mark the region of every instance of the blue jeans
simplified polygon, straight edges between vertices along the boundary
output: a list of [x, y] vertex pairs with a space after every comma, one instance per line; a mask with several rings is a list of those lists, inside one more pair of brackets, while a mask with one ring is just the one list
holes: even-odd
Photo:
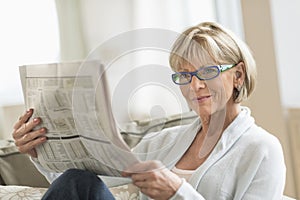
[[70, 169], [66, 171], [53, 182], [41, 200], [101, 200], [108, 200], [115, 199], [107, 187], [101, 179], [96, 175], [88, 171], [77, 169]]

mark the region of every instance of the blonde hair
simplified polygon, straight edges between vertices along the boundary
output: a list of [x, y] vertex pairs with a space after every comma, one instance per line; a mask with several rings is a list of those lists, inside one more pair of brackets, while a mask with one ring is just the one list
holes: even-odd
[[188, 63], [196, 67], [200, 62], [202, 65], [215, 64], [219, 65], [222, 64], [238, 64], [239, 62], [243, 62], [245, 66], [245, 79], [242, 86], [239, 90], [237, 95], [235, 95], [235, 102], [238, 103], [248, 98], [254, 90], [256, 83], [256, 64], [252, 54], [248, 46], [231, 31], [214, 22], [203, 22], [184, 31], [177, 39], [173, 45], [169, 59], [170, 66], [174, 71], [178, 71], [183, 65]]

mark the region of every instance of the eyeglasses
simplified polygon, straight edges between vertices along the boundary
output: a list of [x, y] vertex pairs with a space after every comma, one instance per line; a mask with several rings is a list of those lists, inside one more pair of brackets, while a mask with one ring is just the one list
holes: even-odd
[[181, 85], [185, 85], [191, 83], [193, 75], [194, 76], [195, 76], [200, 80], [210, 80], [216, 78], [220, 73], [232, 68], [232, 67], [236, 66], [236, 64], [232, 64], [230, 65], [222, 65], [210, 66], [202, 67], [196, 71], [192, 72], [177, 72], [173, 74], [172, 75], [172, 79], [175, 84]]

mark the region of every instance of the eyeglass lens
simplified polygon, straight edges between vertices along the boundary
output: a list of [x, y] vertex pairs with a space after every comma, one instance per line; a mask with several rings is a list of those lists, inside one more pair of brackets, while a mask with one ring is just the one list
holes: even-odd
[[212, 79], [219, 75], [220, 71], [218, 67], [219, 66], [207, 66], [209, 67], [204, 67], [194, 72], [179, 72], [172, 75], [172, 80], [173, 78], [174, 83], [179, 84], [181, 85], [190, 83], [193, 75], [197, 76], [198, 79], [203, 80], [207, 80]]

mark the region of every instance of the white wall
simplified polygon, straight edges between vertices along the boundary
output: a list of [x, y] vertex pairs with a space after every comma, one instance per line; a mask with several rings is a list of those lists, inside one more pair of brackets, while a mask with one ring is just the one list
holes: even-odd
[[12, 125], [24, 111], [24, 101], [19, 73], [19, 66], [27, 64], [50, 62], [57, 61], [59, 53], [59, 40], [55, 4], [53, 0], [46, 0], [42, 1], [36, 0], [29, 0], [25, 1], [21, 0], [7, 0], [5, 1], [0, 1], [0, 23], [1, 27], [0, 40], [0, 53], [1, 57], [0, 72], [0, 138], [11, 138], [12, 129]]
[[[100, 58], [107, 60], [112, 59], [113, 63], [105, 63], [109, 65], [109, 70], [107, 70], [111, 86], [111, 91], [113, 98], [114, 113], [120, 122], [138, 119], [155, 117], [161, 115], [177, 114], [188, 109], [178, 87], [175, 87], [170, 78], [171, 70], [164, 68], [165, 73], [155, 73], [154, 68], [160, 65], [168, 68], [168, 53], [158, 50], [150, 50], [142, 47], [134, 49], [134, 45], [123, 55], [119, 54], [118, 50], [123, 48], [124, 42], [114, 43], [115, 38], [129, 31], [135, 31], [146, 28], [171, 30], [170, 36], [174, 33], [180, 32], [187, 27], [205, 21], [215, 21], [215, 10], [214, 1], [208, 0], [189, 0], [185, 1], [177, 0], [146, 0], [142, 1], [138, 0], [79, 0], [80, 8], [80, 12], [83, 34], [83, 38], [85, 42], [87, 53], [90, 53], [89, 57]], [[143, 76], [148, 73], [154, 78], [164, 80], [168, 79], [169, 83], [158, 82], [147, 80]], [[134, 43], [148, 39], [135, 37], [131, 42]], [[102, 48], [106, 48], [98, 55], [97, 49], [101, 49], [104, 43], [111, 44]], [[119, 90], [124, 90], [123, 85], [126, 84], [127, 95], [123, 91], [121, 98]], [[148, 65], [149, 72], [138, 70]], [[124, 83], [123, 80], [129, 80], [129, 82]], [[149, 34], [147, 37], [152, 38]], [[163, 43], [167, 41], [159, 41]]]
[[[2, 63], [6, 70], [2, 69], [0, 75], [2, 83], [0, 85], [0, 106], [9, 106], [15, 105], [22, 108], [23, 100], [21, 86], [19, 81], [18, 66], [24, 64], [75, 60], [84, 58], [93, 49], [115, 36], [126, 31], [142, 28], [162, 28], [180, 32], [187, 26], [206, 20], [215, 20], [213, 0], [189, 0], [185, 1], [177, 0], [142, 0], [75, 0], [53, 1], [49, 0], [48, 4], [42, 3], [37, 4], [37, 0], [32, 0], [26, 3], [18, 9], [14, 6], [17, 1], [18, 6], [21, 0], [13, 0], [12, 2], [5, 5], [1, 2], [1, 9], [2, 34], [0, 40], [2, 45], [0, 49], [1, 53], [5, 59]], [[134, 55], [130, 54], [115, 62], [111, 72], [113, 81], [116, 86], [131, 68], [149, 64], [158, 64], [151, 59], [159, 60], [159, 64], [166, 65], [167, 61], [167, 56], [163, 54], [157, 58], [157, 55], [151, 56]], [[11, 128], [11, 122], [7, 122], [5, 119], [17, 118], [20, 114], [14, 113], [18, 116], [7, 115], [10, 113], [3, 113], [0, 107], [0, 134]], [[141, 103], [148, 106], [133, 112], [149, 112], [158, 103], [148, 98], [148, 102]], [[58, 12], [60, 35], [58, 39], [57, 30], [58, 27], [56, 23], [57, 17], [54, 13], [48, 13], [52, 10], [55, 10], [54, 2], [56, 3], [56, 9]], [[110, 49], [106, 49], [106, 54], [114, 54], [115, 49], [119, 46], [115, 46]], [[60, 58], [58, 55], [58, 45], [60, 43], [61, 47]], [[128, 113], [118, 113], [118, 115], [124, 116]], [[18, 14], [10, 12], [13, 8]], [[35, 3], [35, 6], [31, 6], [30, 3]], [[44, 11], [46, 7], [51, 9]], [[53, 35], [54, 41], [50, 39]], [[143, 93], [147, 92], [143, 88]], [[24, 9], [28, 7], [33, 9]], [[149, 90], [148, 93], [154, 92]], [[33, 30], [32, 34], [29, 30]], [[48, 28], [53, 32], [51, 33]]]
[[270, 0], [272, 17], [274, 34], [275, 51], [277, 63], [278, 71], [279, 84], [280, 88], [281, 99], [282, 103], [285, 108], [296, 107], [300, 108], [300, 77], [300, 64], [298, 59], [300, 55], [300, 28], [299, 24], [300, 18], [300, 0]]
[[46, 0], [42, 2], [38, 0], [30, 0], [26, 1], [18, 0], [11, 0], [7, 1], [0, 1], [0, 23], [1, 27], [0, 40], [0, 53], [1, 57], [0, 72], [0, 106], [19, 104], [24, 102], [19, 75], [18, 66], [33, 63], [47, 62], [55, 60], [59, 54], [58, 35], [58, 29], [57, 25], [55, 5], [52, 0]]
[[[220, 0], [217, 3], [218, 13], [215, 13], [214, 6], [214, 1], [208, 0], [199, 1], [195, 0], [184, 1], [164, 0], [166, 1], [154, 0], [143, 1], [137, 0], [78, 0], [79, 19], [81, 19], [82, 36], [84, 40], [84, 54], [86, 55], [93, 49], [105, 41], [121, 33], [135, 29], [142, 28], [163, 28], [179, 32], [188, 26], [203, 21], [210, 20], [215, 21], [217, 16], [219, 21], [231, 28], [242, 37], [243, 33], [238, 27], [239, 21], [234, 21], [234, 17], [225, 18], [222, 9], [231, 10], [230, 13], [236, 11], [237, 0], [230, 0], [229, 4], [236, 5], [226, 9]], [[300, 53], [299, 47], [300, 43], [300, 27], [297, 25], [300, 18], [300, 0], [270, 0], [272, 10], [272, 20], [274, 32], [275, 50], [277, 62], [281, 101], [284, 107], [300, 107], [300, 88], [298, 90], [300, 69], [297, 59]], [[122, 69], [125, 63], [129, 66], [139, 66], [151, 63], [151, 59], [164, 60], [160, 63], [165, 65], [166, 55], [159, 55], [147, 56], [139, 55], [140, 59], [134, 58], [134, 63], [131, 58], [123, 59], [123, 61], [115, 64], [117, 70], [113, 71], [115, 75], [115, 85], [125, 73]], [[1, 93], [1, 102], [8, 98], [12, 99], [4, 104], [9, 105], [16, 103], [23, 103], [20, 85], [13, 89], [7, 90], [7, 93]], [[13, 76], [9, 80], [7, 75], [2, 80], [7, 80], [19, 82], [16, 69]], [[25, 60], [24, 62], [38, 61], [41, 62], [41, 58], [35, 60], [31, 54], [31, 60]], [[6, 84], [2, 84], [1, 89], [9, 86]], [[2, 77], [6, 73], [1, 73]], [[10, 30], [6, 30], [8, 34]], [[16, 23], [12, 20], [11, 23]], [[69, 46], [69, 52], [71, 51]]]
[[241, 5], [241, 0], [225, 0], [227, 1], [221, 0], [215, 0], [216, 4], [216, 11], [217, 21], [231, 30], [238, 36], [242, 39], [245, 39], [243, 25], [243, 19]]

